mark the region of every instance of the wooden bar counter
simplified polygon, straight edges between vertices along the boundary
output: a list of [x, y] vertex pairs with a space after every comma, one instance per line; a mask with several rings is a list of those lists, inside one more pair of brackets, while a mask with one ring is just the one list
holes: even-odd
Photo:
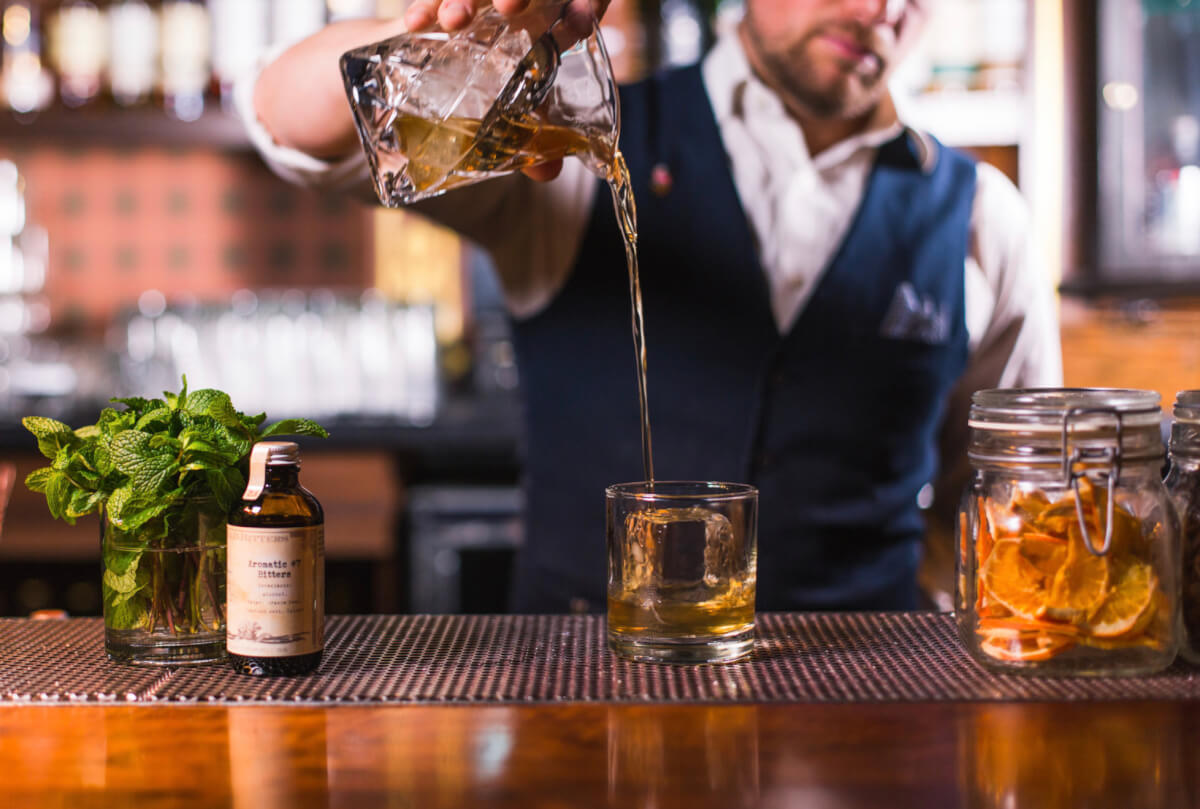
[[[267, 685], [214, 668], [156, 673], [112, 666], [90, 642], [98, 622], [69, 621], [30, 640], [30, 621], [0, 621], [0, 780], [5, 806], [502, 807], [1193, 807], [1200, 804], [1200, 684], [1187, 667], [1142, 680], [1050, 682], [981, 674], [944, 644], [947, 616], [905, 618], [766, 616], [755, 661], [719, 667], [667, 667], [625, 663], [592, 646], [602, 622], [584, 618], [409, 618], [332, 619], [330, 652], [319, 676]], [[362, 642], [385, 632], [400, 637], [367, 650]], [[1056, 699], [1013, 699], [1017, 693], [1058, 694]], [[931, 666], [937, 656], [948, 657], [943, 670]]]

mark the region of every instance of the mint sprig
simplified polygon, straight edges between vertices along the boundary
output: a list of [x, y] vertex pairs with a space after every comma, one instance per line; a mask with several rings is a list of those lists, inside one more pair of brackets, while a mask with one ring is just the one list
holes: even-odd
[[313, 420], [287, 419], [263, 428], [265, 414], [247, 415], [236, 410], [228, 394], [213, 388], [188, 392], [186, 376], [179, 393], [165, 392], [162, 399], [134, 397], [112, 399], [94, 424], [76, 429], [48, 417], [27, 417], [21, 422], [37, 441], [38, 449], [51, 463], [28, 474], [26, 487], [44, 494], [51, 515], [68, 523], [103, 509], [110, 531], [120, 533], [121, 551], [105, 550], [102, 584], [107, 626], [116, 630], [144, 627], [162, 616], [174, 631], [181, 625], [197, 630], [205, 569], [198, 561], [168, 569], [161, 564], [157, 553], [143, 560], [143, 551], [159, 546], [173, 528], [187, 521], [186, 504], [207, 497], [218, 515], [228, 513], [245, 488], [250, 448], [259, 440], [282, 435], [328, 436], [328, 432]]
[[179, 394], [165, 393], [163, 400], [135, 397], [111, 399], [123, 408], [104, 408], [95, 424], [75, 429], [51, 418], [27, 417], [21, 422], [36, 438], [40, 452], [53, 463], [30, 473], [25, 482], [30, 489], [45, 494], [51, 515], [74, 525], [76, 519], [107, 506], [111, 522], [130, 531], [154, 515], [154, 504], [194, 497], [214, 496], [227, 511], [244, 488], [248, 452], [256, 441], [280, 435], [328, 436], [328, 432], [313, 420], [289, 418], [262, 429], [265, 415], [248, 416], [236, 410], [228, 394], [216, 389], [187, 390], [186, 376]]

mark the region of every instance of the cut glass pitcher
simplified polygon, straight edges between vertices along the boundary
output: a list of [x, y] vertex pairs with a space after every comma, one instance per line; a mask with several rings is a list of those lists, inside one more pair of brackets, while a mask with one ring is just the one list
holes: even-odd
[[607, 177], [614, 157], [619, 131], [619, 109], [612, 69], [599, 32], [591, 0], [534, 0], [527, 12], [506, 18], [489, 6], [479, 11], [469, 26], [452, 34], [436, 29], [403, 35], [347, 52], [340, 61], [345, 86], [380, 201], [393, 208], [440, 194], [449, 189], [574, 154], [600, 177]]

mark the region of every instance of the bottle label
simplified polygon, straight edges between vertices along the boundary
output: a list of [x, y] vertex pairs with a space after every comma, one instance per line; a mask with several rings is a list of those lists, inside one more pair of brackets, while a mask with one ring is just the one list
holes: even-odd
[[285, 528], [260, 528], [229, 525], [227, 531], [227, 647], [229, 652], [250, 657], [281, 657], [313, 653], [323, 649], [324, 617], [324, 526]]

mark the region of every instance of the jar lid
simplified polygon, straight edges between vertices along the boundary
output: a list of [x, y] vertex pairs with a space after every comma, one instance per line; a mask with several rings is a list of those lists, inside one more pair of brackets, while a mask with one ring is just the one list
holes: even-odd
[[[1070, 420], [1072, 430], [1114, 430], [1117, 417], [1124, 428], [1159, 427], [1161, 422], [1161, 396], [1155, 391], [1112, 388], [1022, 388], [980, 390], [973, 394], [968, 426], [976, 429], [1060, 433], [1064, 428], [1064, 420]], [[1197, 413], [1200, 418], [1200, 391], [1196, 391]]]
[[1067, 467], [1078, 461], [1099, 461], [1105, 465], [1154, 460], [1165, 455], [1159, 394], [1153, 391], [1107, 388], [982, 389], [973, 395], [968, 421], [972, 432], [967, 454], [974, 462], [987, 464], [1016, 462], [1040, 466], [1062, 464], [1064, 480], [1070, 477]]
[[1174, 403], [1173, 414], [1176, 422], [1192, 424], [1200, 424], [1200, 390], [1193, 389], [1178, 392]]

